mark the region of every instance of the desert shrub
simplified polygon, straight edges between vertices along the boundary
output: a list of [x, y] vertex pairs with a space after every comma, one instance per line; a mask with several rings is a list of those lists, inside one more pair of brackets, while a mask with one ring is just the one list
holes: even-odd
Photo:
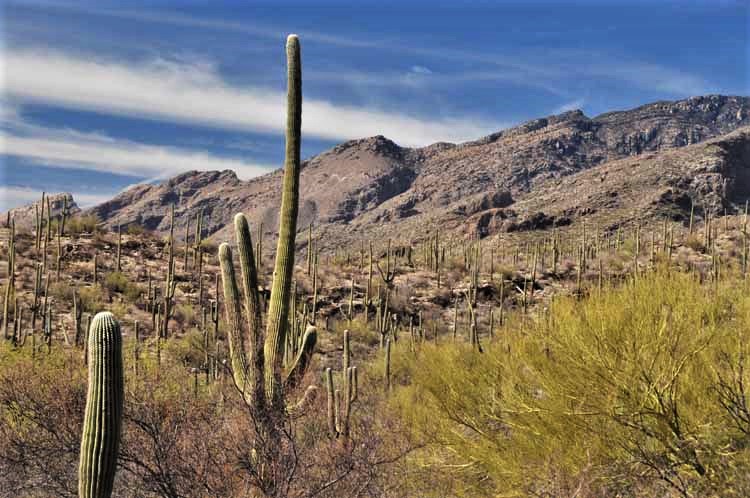
[[130, 302], [135, 302], [140, 298], [142, 291], [139, 285], [133, 282], [124, 274], [120, 272], [113, 272], [106, 275], [104, 285], [111, 293], [121, 293]]
[[380, 343], [380, 335], [375, 329], [374, 314], [371, 310], [368, 323], [365, 323], [363, 315], [355, 315], [355, 319], [350, 322], [345, 320], [334, 322], [334, 330], [339, 337], [343, 336], [343, 330], [346, 329], [350, 330], [352, 342], [363, 344], [367, 347], [374, 347]]
[[703, 238], [696, 234], [691, 234], [687, 239], [684, 244], [688, 247], [697, 252], [705, 252], [705, 247], [703, 243]]
[[[21, 236], [17, 233], [15, 241], [15, 249], [17, 254], [23, 254], [29, 251], [34, 243], [33, 239], [31, 237], [27, 237]], [[7, 257], [7, 248], [4, 248], [4, 257]]]
[[96, 233], [100, 231], [99, 226], [98, 228], [99, 221], [96, 215], [78, 215], [80, 216], [75, 216], [66, 221], [66, 227], [65, 225], [66, 234], [75, 235], [79, 235], [85, 233]]
[[204, 255], [215, 256], [217, 253], [218, 248], [218, 244], [214, 241], [210, 240], [203, 240], [201, 243], [202, 253], [203, 251]]
[[72, 303], [73, 299], [74, 288], [66, 282], [56, 282], [51, 284], [49, 290], [49, 294], [64, 302], [68, 302]]
[[[393, 375], [409, 385], [399, 391], [393, 402], [428, 446], [411, 460], [414, 468], [438, 477], [455, 496], [538, 495], [571, 495], [583, 487], [591, 495], [746, 496], [750, 483], [742, 470], [749, 457], [747, 433], [744, 384], [750, 379], [742, 367], [750, 326], [750, 301], [743, 295], [745, 284], [727, 280], [708, 292], [693, 276], [674, 272], [644, 275], [638, 282], [582, 300], [557, 299], [546, 319], [515, 321], [480, 355], [466, 347], [448, 345], [423, 348], [418, 356], [394, 354]], [[417, 490], [425, 496], [445, 496], [445, 489], [431, 480], [428, 488]]]
[[104, 309], [104, 297], [101, 286], [82, 287], [78, 291], [78, 295], [84, 310], [89, 313], [95, 313], [103, 309]]
[[204, 359], [203, 334], [195, 328], [186, 331], [182, 337], [166, 340], [163, 346], [165, 353], [171, 358], [184, 367], [199, 367], [203, 365]]
[[144, 227], [138, 224], [133, 223], [133, 224], [128, 225], [127, 230], [127, 234], [136, 236], [144, 234], [145, 230]]
[[[234, 455], [225, 450], [241, 441], [240, 429], [249, 430], [235, 404], [218, 404], [214, 395], [203, 384], [195, 397], [192, 381], [183, 368], [163, 361], [158, 383], [154, 380], [155, 365], [144, 351], [141, 374], [138, 378], [131, 376], [132, 368], [126, 368], [127, 387], [123, 415], [123, 426], [115, 488], [117, 497], [164, 497], [241, 496], [243, 481], [233, 477]], [[59, 349], [32, 361], [26, 351], [13, 351], [0, 344], [0, 475], [4, 476], [0, 497], [77, 496], [78, 458], [86, 392], [86, 371], [79, 354]]]
[[188, 303], [183, 303], [175, 305], [173, 317], [175, 321], [182, 329], [194, 325], [198, 325], [201, 318], [194, 306]]
[[[186, 498], [251, 496], [249, 483], [257, 466], [246, 441], [255, 431], [254, 421], [229, 378], [206, 384], [204, 375], [199, 375], [197, 393], [185, 358], [198, 358], [197, 331], [182, 337], [174, 337], [162, 342], [161, 362], [157, 365], [154, 339], [140, 342], [138, 376], [134, 372], [134, 342], [126, 339], [123, 352], [126, 384], [122, 435], [113, 497], [127, 498], [180, 497]], [[0, 473], [3, 483], [0, 496], [30, 498], [42, 496], [76, 497], [77, 491], [78, 456], [86, 394], [86, 372], [79, 350], [56, 348], [31, 360], [28, 345], [20, 351], [0, 342]], [[327, 433], [325, 396], [318, 396], [301, 416], [293, 418], [284, 429], [283, 444], [294, 445], [296, 461], [287, 462], [289, 479], [281, 496], [317, 496], [327, 498], [342, 496], [401, 497], [409, 496], [392, 486], [396, 475], [402, 480], [408, 472], [397, 461], [414, 447], [397, 419], [383, 416], [384, 395], [380, 383], [369, 382], [364, 366], [362, 380], [352, 420], [351, 442], [331, 439]], [[289, 397], [296, 400], [302, 393], [292, 392]]]
[[80, 364], [72, 368], [69, 362], [73, 358], [66, 352], [54, 347], [50, 355], [40, 355], [43, 360], [34, 362], [23, 352], [14, 351], [2, 344], [0, 348], [0, 433], [0, 473], [3, 482], [0, 497], [25, 497], [48, 496], [77, 497], [77, 468], [83, 410], [85, 405], [85, 375]]

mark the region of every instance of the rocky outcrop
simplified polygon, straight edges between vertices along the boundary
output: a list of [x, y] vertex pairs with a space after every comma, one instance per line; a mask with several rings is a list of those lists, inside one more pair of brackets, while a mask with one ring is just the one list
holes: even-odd
[[[35, 226], [36, 209], [40, 207], [41, 199], [40, 195], [40, 200], [36, 202], [20, 207], [11, 209], [8, 211], [0, 214], [0, 218], [4, 223], [8, 216], [14, 219], [17, 227], [28, 228]], [[52, 218], [58, 217], [62, 211], [67, 199], [68, 213], [72, 215], [79, 213], [81, 210], [70, 193], [59, 193], [55, 194], [49, 194], [44, 198], [49, 198], [50, 213]], [[47, 207], [45, 200], [44, 212], [46, 213]]]

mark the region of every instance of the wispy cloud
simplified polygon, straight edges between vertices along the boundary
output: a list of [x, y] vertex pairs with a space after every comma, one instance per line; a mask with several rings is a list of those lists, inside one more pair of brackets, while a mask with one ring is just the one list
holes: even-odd
[[[206, 125], [220, 128], [277, 133], [284, 130], [286, 92], [257, 87], [238, 87], [228, 84], [212, 66], [204, 64], [176, 63], [159, 59], [139, 64], [84, 58], [68, 54], [37, 50], [15, 50], [5, 55], [6, 94], [23, 101], [45, 102], [68, 108], [83, 109], [112, 114]], [[468, 117], [418, 117], [386, 110], [337, 104], [328, 100], [306, 99], [303, 105], [303, 133], [321, 139], [342, 140], [382, 134], [392, 137], [403, 145], [421, 146], [440, 141], [465, 141], [503, 128], [505, 124]]]
[[599, 61], [598, 63], [585, 66], [583, 71], [590, 76], [617, 80], [625, 82], [644, 90], [653, 90], [679, 96], [693, 96], [716, 91], [716, 87], [703, 78], [683, 71], [652, 63], [637, 61], [621, 61], [616, 63], [609, 61]]
[[[575, 83], [580, 77], [621, 82], [636, 88], [680, 96], [685, 96], [721, 91], [715, 84], [686, 70], [631, 57], [627, 53], [609, 54], [565, 48], [518, 52], [517, 47], [512, 54], [499, 45], [494, 51], [478, 50], [471, 51], [408, 43], [399, 37], [373, 38], [361, 33], [330, 33], [311, 30], [300, 30], [304, 40], [344, 48], [360, 48], [402, 55], [407, 54], [430, 61], [450, 61], [475, 65], [474, 69], [469, 68], [453, 73], [438, 74], [428, 81], [433, 84], [488, 80], [506, 81], [511, 83], [544, 90], [556, 95], [573, 95], [577, 93]], [[162, 10], [137, 10], [65, 5], [53, 1], [49, 5], [99, 16], [116, 17], [130, 20], [219, 32], [233, 32], [271, 40], [280, 40], [286, 31], [284, 26], [244, 22], [218, 17], [201, 17]], [[408, 76], [423, 76], [434, 71], [429, 63], [414, 64], [410, 73], [400, 75], [352, 73], [351, 77], [339, 76], [355, 84], [423, 86], [427, 80]], [[576, 38], [587, 32], [613, 31], [616, 26], [596, 26], [585, 28], [575, 28]], [[536, 31], [536, 35], [571, 33], [570, 29], [554, 31]]]
[[34, 163], [52, 167], [73, 168], [154, 179], [160, 179], [190, 170], [233, 170], [242, 178], [246, 179], [258, 176], [274, 169], [277, 165], [256, 164], [239, 159], [213, 155], [206, 152], [174, 147], [154, 145], [119, 139], [97, 133], [84, 133], [74, 130], [43, 127], [17, 121], [3, 123], [4, 129], [0, 131], [0, 141], [3, 145], [1, 152], [5, 155], [19, 157]]
[[645, 91], [657, 92], [676, 97], [684, 97], [714, 92], [721, 93], [721, 89], [704, 78], [681, 70], [651, 63], [625, 59], [614, 60], [615, 57], [570, 54], [557, 56], [554, 62], [544, 61], [539, 54], [529, 55], [526, 65], [519, 66], [504, 59], [467, 54], [465, 60], [484, 61], [486, 69], [443, 72], [416, 65], [407, 71], [364, 72], [342, 68], [338, 70], [319, 71], [311, 70], [307, 76], [309, 80], [344, 83], [355, 87], [426, 88], [441, 88], [485, 82], [505, 83], [523, 88], [540, 90], [554, 96], [565, 98], [572, 98], [581, 93], [582, 89], [590, 91], [610, 82]]
[[[65, 11], [82, 13], [97, 16], [125, 19], [140, 22], [156, 23], [180, 27], [204, 29], [225, 32], [232, 32], [270, 39], [281, 40], [285, 38], [286, 28], [282, 27], [228, 19], [192, 16], [172, 11], [139, 9], [135, 10], [116, 8], [104, 8], [88, 5], [73, 5], [57, 2], [44, 2], [47, 6], [61, 9]], [[387, 45], [387, 41], [374, 40], [345, 36], [306, 29], [300, 30], [295, 31], [307, 41], [342, 47], [357, 48], [375, 48]]]

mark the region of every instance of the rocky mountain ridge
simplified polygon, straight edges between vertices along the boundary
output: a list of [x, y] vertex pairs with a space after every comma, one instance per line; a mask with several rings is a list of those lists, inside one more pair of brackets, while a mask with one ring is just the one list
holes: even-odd
[[[419, 238], [438, 228], [483, 237], [499, 233], [570, 225], [587, 216], [609, 224], [647, 216], [684, 216], [692, 202], [712, 210], [721, 210], [750, 196], [743, 157], [750, 124], [750, 98], [712, 95], [671, 102], [657, 102], [626, 111], [611, 112], [591, 118], [577, 110], [542, 118], [462, 144], [438, 143], [422, 148], [405, 148], [382, 136], [347, 141], [304, 162], [301, 178], [299, 230], [312, 222], [324, 248], [376, 237]], [[256, 227], [263, 222], [264, 232], [272, 236], [277, 226], [281, 171], [277, 171], [243, 182], [232, 171], [187, 172], [158, 185], [139, 185], [90, 210], [109, 226], [136, 224], [161, 232], [168, 230], [168, 206], [176, 203], [176, 233], [182, 235], [187, 220], [204, 210], [206, 233], [217, 240], [231, 240], [228, 224], [236, 211], [246, 212]], [[713, 169], [715, 173], [696, 173]]]

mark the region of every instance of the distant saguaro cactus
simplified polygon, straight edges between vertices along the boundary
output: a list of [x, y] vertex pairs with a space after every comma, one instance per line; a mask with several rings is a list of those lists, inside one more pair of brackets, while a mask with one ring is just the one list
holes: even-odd
[[121, 332], [119, 323], [110, 312], [101, 312], [94, 317], [91, 323], [88, 341], [89, 360], [88, 365], [89, 371], [87, 399], [81, 445], [79, 469], [79, 498], [109, 498], [112, 494], [121, 429], [124, 387]]

